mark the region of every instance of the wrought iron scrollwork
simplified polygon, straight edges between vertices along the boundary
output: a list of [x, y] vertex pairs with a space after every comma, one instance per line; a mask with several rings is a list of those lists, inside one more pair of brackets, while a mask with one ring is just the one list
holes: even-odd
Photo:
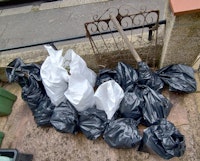
[[[102, 45], [99, 49], [93, 38], [96, 34], [100, 35], [100, 39], [102, 39], [106, 49], [105, 50], [109, 52], [109, 47], [107, 44], [106, 39], [104, 36], [107, 34], [111, 34], [110, 38], [113, 38], [116, 47], [119, 49], [119, 43], [124, 43], [122, 42], [118, 42], [123, 40], [116, 36], [117, 35], [117, 31], [115, 27], [110, 18], [111, 14], [115, 16], [119, 23], [126, 32], [128, 32], [129, 30], [128, 36], [132, 37], [131, 38], [130, 40], [137, 43], [144, 43], [148, 44], [154, 42], [156, 47], [157, 40], [157, 36], [159, 24], [159, 12], [160, 11], [156, 10], [147, 11], [147, 8], [144, 6], [139, 9], [136, 9], [131, 6], [127, 5], [123, 5], [118, 8], [113, 7], [108, 9], [101, 15], [100, 16], [96, 15], [93, 16], [93, 20], [94, 21], [85, 23], [86, 34], [90, 41], [92, 47], [94, 51], [94, 53], [101, 53], [100, 50], [102, 50]], [[150, 34], [145, 39], [144, 36], [147, 31]], [[154, 40], [156, 41], [151, 41]]]

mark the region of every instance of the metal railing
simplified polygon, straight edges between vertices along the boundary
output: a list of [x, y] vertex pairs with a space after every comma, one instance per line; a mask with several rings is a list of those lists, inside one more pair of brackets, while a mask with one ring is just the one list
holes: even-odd
[[100, 16], [95, 15], [93, 18], [94, 21], [85, 23], [86, 35], [82, 35], [71, 37], [55, 40], [36, 43], [25, 45], [8, 48], [2, 49], [0, 49], [0, 52], [3, 52], [15, 50], [26, 48], [29, 48], [39, 46], [47, 44], [51, 44], [63, 42], [67, 42], [75, 40], [81, 40], [79, 39], [89, 38], [91, 44], [94, 52], [98, 51], [98, 47], [96, 46], [93, 38], [96, 37], [100, 37], [103, 41], [106, 47], [106, 43], [104, 37], [104, 35], [108, 35], [116, 42], [115, 37], [114, 39], [114, 34], [117, 34], [118, 32], [115, 28], [110, 21], [110, 16], [109, 18], [110, 13], [114, 14], [121, 25], [126, 32], [130, 32], [132, 37], [133, 35], [133, 31], [137, 30], [141, 30], [141, 32], [139, 36], [141, 41], [142, 39], [143, 33], [145, 28], [148, 28], [148, 36], [147, 41], [152, 43], [155, 42], [154, 44], [156, 47], [157, 43], [157, 35], [158, 29], [160, 25], [165, 25], [167, 20], [163, 20], [159, 21], [159, 12], [158, 10], [148, 11], [144, 8], [139, 10], [131, 8], [133, 7], [128, 5], [129, 9], [127, 9], [127, 6], [122, 6], [119, 8], [110, 8], [108, 9]]
[[[21, 49], [26, 48], [34, 47], [43, 45], [47, 44], [63, 42], [71, 41], [75, 40], [79, 40], [85, 38], [89, 38], [85, 35], [80, 35], [78, 36], [66, 38], [50, 41], [48, 41], [37, 43], [25, 45], [13, 47], [10, 48], [0, 49], [0, 52], [4, 52], [8, 51]], [[152, 24], [148, 24], [144, 26], [131, 27], [123, 29], [126, 31], [128, 31], [136, 29], [140, 29], [144, 27], [152, 28], [150, 27], [155, 26], [155, 23], [150, 23]], [[96, 36], [105, 35], [118, 32], [117, 30], [112, 30], [112, 31], [99, 33], [91, 34], [91, 36]], [[161, 20], [157, 23], [160, 25], [164, 25], [166, 24], [166, 20]], [[150, 30], [149, 33], [150, 31], [149, 36], [150, 37], [152, 37], [152, 34]]]

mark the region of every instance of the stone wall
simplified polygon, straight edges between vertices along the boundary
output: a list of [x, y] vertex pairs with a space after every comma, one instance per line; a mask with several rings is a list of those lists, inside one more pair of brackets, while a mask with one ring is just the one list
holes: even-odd
[[166, 20], [167, 18], [166, 31], [166, 35], [164, 41], [164, 43], [160, 65], [162, 67], [171, 64], [176, 63], [180, 63], [184, 64], [191, 65], [200, 52], [200, 12], [190, 13], [178, 15], [175, 16], [172, 11], [170, 6], [168, 3], [167, 7]]

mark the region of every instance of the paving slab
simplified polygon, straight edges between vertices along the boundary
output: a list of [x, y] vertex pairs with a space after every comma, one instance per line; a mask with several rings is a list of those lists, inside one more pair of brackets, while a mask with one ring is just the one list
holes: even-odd
[[12, 9], [7, 9], [1, 10], [0, 16], [6, 16], [15, 15], [20, 13], [21, 14], [30, 12], [32, 9], [32, 5], [30, 5], [28, 6], [18, 7], [14, 9], [10, 8]]
[[[88, 140], [83, 134], [79, 133], [76, 135], [60, 133], [53, 128], [37, 127], [31, 112], [29, 108], [21, 97], [21, 88], [16, 84], [4, 84], [3, 87], [18, 96], [17, 100], [14, 105], [12, 112], [7, 118], [3, 117], [0, 117], [0, 130], [6, 133], [1, 148], [17, 148], [20, 152], [27, 153], [31, 153], [35, 156], [33, 161], [63, 161], [67, 160], [74, 161], [80, 160], [87, 161], [138, 161], [142, 160], [153, 161], [165, 161], [158, 156], [154, 154], [139, 152], [135, 149], [115, 149], [108, 146], [102, 138], [100, 138], [94, 141]], [[199, 97], [194, 97], [200, 93], [184, 94], [179, 94], [170, 92], [166, 89], [163, 94], [173, 103], [173, 107], [168, 118], [180, 131], [185, 136], [186, 144], [186, 152], [182, 157], [170, 159], [170, 161], [196, 161], [200, 159], [200, 126], [199, 121], [200, 117], [198, 111], [199, 105], [197, 101]]]
[[[50, 9], [40, 10], [40, 5], [33, 6], [30, 12], [25, 13], [21, 13], [9, 15], [0, 16], [0, 30], [6, 26], [5, 30], [1, 33], [0, 45], [0, 49], [4, 49], [33, 44], [45, 42], [49, 41], [53, 41], [73, 37], [85, 35], [84, 23], [92, 21], [94, 15], [102, 15], [105, 11], [107, 9], [111, 7], [119, 7], [123, 5], [129, 5], [133, 6], [137, 10], [145, 6], [149, 10], [153, 10], [160, 9], [160, 20], [164, 19], [165, 0], [145, 0], [141, 1], [135, 0], [107, 0], [109, 1], [104, 0], [100, 1], [94, 0], [87, 0], [83, 1], [63, 1], [44, 3], [41, 6], [52, 7], [56, 9]], [[64, 3], [72, 5], [72, 2], [78, 4], [73, 6], [57, 8], [56, 3]], [[12, 8], [10, 12], [16, 12]]]
[[[16, 84], [1, 84], [1, 86], [18, 96], [17, 100], [12, 109], [12, 113], [6, 117], [0, 117], [0, 131], [4, 131], [5, 135], [1, 148], [17, 148], [20, 152], [27, 153], [31, 153], [35, 156], [33, 161], [66, 161], [64, 160], [76, 161], [80, 160], [85, 161], [141, 161], [145, 160], [150, 161], [165, 161], [162, 159], [156, 155], [147, 153], [139, 152], [135, 149], [114, 149], [109, 147], [102, 138], [92, 141], [88, 140], [84, 135], [80, 133], [76, 135], [66, 134], [58, 132], [52, 127], [48, 128], [37, 127], [34, 121], [34, 118], [28, 106], [21, 98], [21, 88]], [[61, 34], [68, 32], [65, 36], [70, 36], [70, 35], [83, 33], [83, 29], [79, 32], [80, 28], [72, 28], [75, 26], [80, 26], [80, 23], [71, 22], [78, 16], [77, 22], [81, 19], [88, 20], [88, 15], [84, 16], [87, 12], [82, 11], [91, 9], [91, 15], [108, 7], [108, 2], [100, 6], [92, 4], [87, 6], [85, 5], [65, 10], [57, 10], [45, 12], [43, 11], [38, 12], [39, 7], [35, 6], [35, 12], [28, 13], [28, 16], [21, 14], [15, 17], [8, 16], [0, 19], [0, 21], [4, 23], [0, 34], [2, 38], [3, 47], [6, 47], [10, 41], [11, 45], [17, 45], [16, 41], [23, 45], [26, 40], [30, 40], [33, 42], [43, 41], [44, 36], [48, 40]], [[199, 121], [200, 105], [199, 101], [200, 93], [184, 94], [171, 93], [166, 90], [163, 94], [173, 103], [173, 107], [168, 119], [175, 124], [175, 125], [185, 137], [186, 141], [186, 152], [182, 157], [169, 160], [171, 161], [196, 161], [200, 160], [200, 126]], [[22, 30], [18, 24], [27, 18], [31, 18], [33, 23], [37, 26], [34, 30], [40, 30], [40, 26], [42, 29], [40, 32], [33, 32], [34, 24], [33, 26], [29, 24], [31, 22], [24, 22]], [[13, 35], [12, 25], [16, 27], [17, 34]], [[21, 37], [23, 29], [29, 29], [24, 31], [25, 37]], [[115, 5], [119, 5], [122, 1], [115, 1]], [[27, 38], [26, 36], [28, 31], [32, 32]], [[151, 1], [152, 5], [156, 6], [156, 2]], [[48, 32], [43, 31], [44, 27], [48, 29]], [[40, 54], [46, 58], [46, 53]], [[81, 11], [80, 13], [76, 13], [77, 10]], [[30, 55], [26, 55], [27, 61], [29, 56]], [[52, 37], [48, 34], [52, 32]], [[92, 57], [87, 57], [92, 61]], [[63, 31], [57, 31], [58, 28]], [[64, 21], [68, 21], [68, 23], [64, 23]], [[40, 34], [41, 38], [37, 38]], [[37, 59], [37, 54], [34, 58]], [[73, 33], [72, 33], [71, 29], [73, 29]]]

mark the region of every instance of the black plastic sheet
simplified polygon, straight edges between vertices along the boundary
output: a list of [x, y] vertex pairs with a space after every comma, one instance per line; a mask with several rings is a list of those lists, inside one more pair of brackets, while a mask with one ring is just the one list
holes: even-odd
[[179, 64], [173, 64], [175, 65], [170, 65], [160, 69], [160, 70], [157, 71], [157, 73], [164, 83], [168, 85], [169, 86], [169, 90], [172, 91], [184, 92], [188, 93], [195, 92], [196, 90], [196, 81], [194, 77], [194, 70], [190, 67], [185, 65]]
[[139, 149], [141, 151], [146, 151], [146, 152], [150, 151], [150, 148], [152, 150], [161, 157], [165, 159], [169, 159], [175, 157], [179, 157], [183, 155], [185, 151], [186, 148], [184, 136], [177, 130], [173, 123], [170, 122], [165, 119], [163, 119], [157, 122], [153, 125], [144, 130], [143, 136], [142, 143]]
[[32, 111], [33, 112], [38, 107], [39, 103], [43, 100], [47, 100], [48, 99], [48, 95], [47, 97], [46, 92], [42, 83], [42, 80], [40, 76], [40, 66], [36, 64], [24, 64], [24, 63], [20, 58], [16, 58], [18, 59], [14, 59], [11, 63], [9, 63], [6, 69], [6, 72], [9, 82], [16, 82], [21, 86], [22, 90], [22, 99], [27, 102], [28, 105]]
[[138, 75], [135, 69], [129, 65], [122, 62], [118, 62], [118, 66], [117, 64], [116, 70], [118, 75], [118, 82], [120, 86], [121, 86], [124, 91], [129, 91], [134, 88], [135, 85], [138, 81]]
[[43, 85], [42, 80], [40, 76], [40, 66], [36, 64], [26, 64], [19, 58], [17, 58], [10, 63], [6, 69], [6, 72], [9, 82], [16, 82], [20, 85], [22, 89], [22, 93], [21, 94], [22, 98], [28, 105], [32, 112], [34, 116], [35, 122], [36, 122], [38, 126], [51, 126], [50, 119], [53, 112], [54, 106], [47, 95]]
[[68, 101], [66, 103], [62, 103], [57, 106], [56, 107], [53, 112], [53, 114], [50, 121], [54, 128], [58, 131], [63, 133], [67, 133], [76, 134], [78, 131], [78, 113], [72, 104]]
[[32, 77], [29, 77], [26, 83], [22, 88], [22, 99], [27, 102], [27, 103], [29, 107], [32, 111], [33, 113], [34, 111], [34, 110], [38, 108], [38, 104], [39, 105], [41, 101], [49, 99], [48, 96], [47, 96], [44, 88], [42, 82], [39, 81], [39, 82]]
[[97, 76], [96, 83], [97, 88], [99, 86], [103, 83], [110, 80], [116, 80], [114, 81], [118, 82], [117, 71], [115, 70], [105, 69], [101, 69], [103, 70], [100, 70]]
[[106, 142], [110, 147], [117, 148], [131, 148], [135, 147], [140, 144], [140, 142], [142, 138], [137, 128], [137, 122], [132, 119], [128, 118], [121, 118], [110, 122], [106, 128], [105, 133], [104, 131], [103, 137]]
[[144, 101], [144, 105], [142, 108], [143, 121], [142, 123], [147, 126], [149, 126], [151, 125], [158, 120], [162, 118], [167, 118], [168, 114], [169, 115], [172, 105], [170, 101], [165, 97], [161, 94], [160, 93], [153, 90], [147, 86], [141, 86], [141, 85], [137, 87], [139, 88], [135, 88], [135, 92], [137, 93], [141, 93], [141, 94], [143, 97]]
[[23, 66], [21, 66], [21, 70], [24, 74], [25, 72], [25, 77], [27, 74], [28, 77], [32, 77], [36, 80], [38, 81], [42, 81], [42, 79], [40, 75], [40, 66], [38, 64], [30, 63], [32, 64], [27, 64]]
[[148, 86], [154, 90], [160, 92], [162, 88], [163, 90], [164, 84], [158, 75], [151, 70], [148, 65], [144, 62], [139, 62], [138, 65], [138, 74], [139, 84], [143, 85], [147, 85]]
[[23, 78], [24, 74], [21, 71], [21, 66], [24, 66], [25, 65], [23, 61], [19, 58], [14, 59], [12, 62], [11, 61], [8, 65], [6, 69], [6, 74], [9, 82], [17, 82], [22, 86], [24, 85], [19, 83], [23, 82], [22, 83], [26, 80], [23, 80]]
[[50, 120], [53, 113], [53, 111], [55, 107], [51, 102], [50, 99], [45, 99], [47, 100], [43, 100], [39, 103], [38, 107], [34, 110], [34, 116], [35, 122], [36, 122], [38, 126], [51, 126]]
[[105, 112], [95, 108], [88, 108], [88, 109], [79, 113], [79, 127], [81, 131], [88, 139], [93, 140], [97, 139], [104, 131], [107, 123], [107, 116]]
[[133, 118], [135, 120], [139, 120], [137, 121], [141, 120], [142, 116], [142, 109], [144, 106], [144, 100], [142, 94], [141, 96], [141, 91], [140, 93], [132, 91], [127, 91], [124, 93], [124, 97], [120, 104], [119, 113], [120, 114], [122, 118]]
[[107, 69], [100, 70], [100, 71], [97, 76], [96, 86], [98, 86], [103, 83], [110, 80], [114, 80], [121, 86], [124, 91], [133, 89], [138, 80], [138, 76], [137, 72], [134, 68], [129, 65], [122, 62], [118, 62], [118, 64], [115, 70]]
[[26, 64], [19, 58], [17, 58], [8, 64], [8, 65], [6, 69], [6, 74], [9, 82], [16, 82], [22, 87], [27, 84], [28, 79], [29, 77], [33, 77], [34, 79], [38, 81], [42, 81], [40, 75], [40, 66], [37, 64], [32, 63], [30, 64]]

